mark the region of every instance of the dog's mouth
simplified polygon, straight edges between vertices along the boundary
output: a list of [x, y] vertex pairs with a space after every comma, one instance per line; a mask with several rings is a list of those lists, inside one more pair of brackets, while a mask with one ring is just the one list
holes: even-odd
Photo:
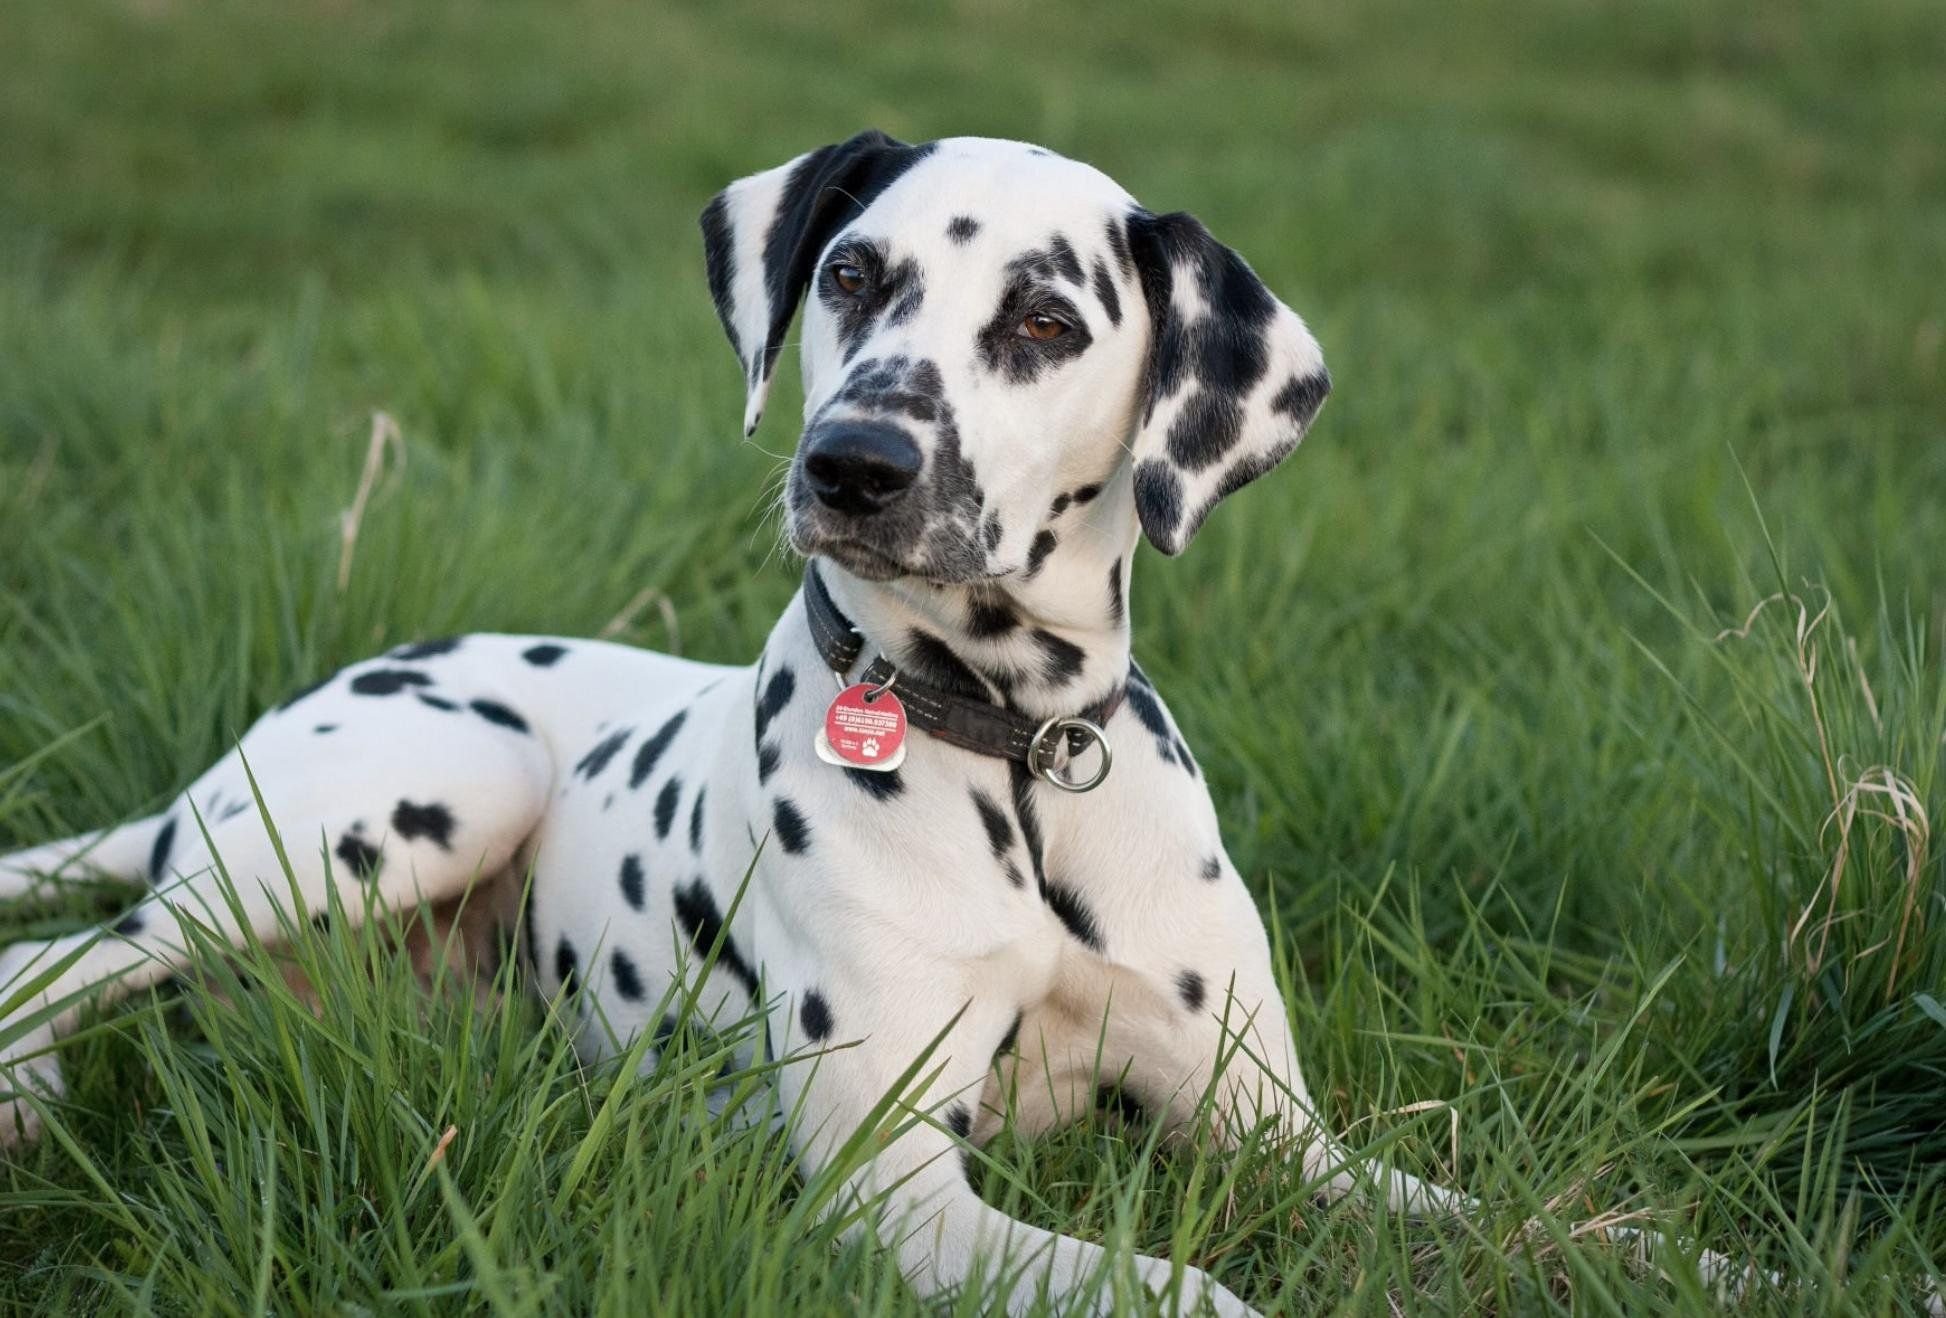
[[914, 569], [878, 549], [856, 540], [839, 538], [823, 540], [806, 548], [806, 556], [819, 555], [829, 558], [854, 575], [870, 581], [886, 581], [917, 574]]

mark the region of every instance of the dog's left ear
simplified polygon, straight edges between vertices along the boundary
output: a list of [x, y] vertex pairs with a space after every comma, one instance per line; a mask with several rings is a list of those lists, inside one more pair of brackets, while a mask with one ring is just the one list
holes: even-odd
[[1198, 220], [1184, 212], [1158, 216], [1137, 210], [1127, 218], [1128, 243], [1150, 314], [1152, 339], [1132, 448], [1136, 510], [1147, 538], [1166, 555], [1180, 553], [1218, 501], [1268, 471], [1297, 446], [1325, 399], [1331, 384], [1317, 343], [1299, 316], [1275, 297], [1236, 252], [1216, 241]]
[[743, 367], [747, 388], [745, 435], [753, 434], [761, 417], [779, 350], [820, 255], [832, 236], [931, 148], [910, 146], [870, 129], [847, 140], [803, 154], [781, 166], [739, 180], [717, 195], [701, 214], [708, 282], [718, 314]]

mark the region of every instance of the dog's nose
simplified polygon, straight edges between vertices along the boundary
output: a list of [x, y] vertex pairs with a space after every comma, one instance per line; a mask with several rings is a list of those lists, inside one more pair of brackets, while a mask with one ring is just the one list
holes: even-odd
[[849, 515], [870, 515], [896, 501], [912, 484], [921, 471], [922, 455], [911, 437], [897, 426], [881, 422], [851, 421], [821, 425], [805, 438], [804, 471], [811, 490], [824, 506]]

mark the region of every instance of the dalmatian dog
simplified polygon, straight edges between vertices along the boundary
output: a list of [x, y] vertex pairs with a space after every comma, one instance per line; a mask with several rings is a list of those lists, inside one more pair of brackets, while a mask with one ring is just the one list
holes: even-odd
[[[1332, 1193], [1369, 1185], [1401, 1212], [1450, 1212], [1465, 1201], [1398, 1171], [1353, 1166], [1318, 1121], [1301, 1075], [1263, 924], [1228, 857], [1199, 762], [1130, 650], [1129, 577], [1139, 537], [1175, 556], [1218, 503], [1292, 453], [1325, 400], [1329, 377], [1307, 325], [1190, 214], [1152, 214], [1098, 170], [1034, 146], [966, 137], [910, 146], [871, 131], [731, 184], [701, 215], [709, 286], [748, 386], [744, 433], [754, 433], [800, 301], [805, 420], [782, 494], [785, 531], [807, 574], [752, 666], [734, 669], [578, 639], [480, 634], [408, 645], [351, 666], [280, 704], [158, 815], [0, 858], [0, 897], [85, 870], [145, 879], [150, 895], [105, 927], [0, 952], [0, 1002], [32, 1027], [0, 1056], [0, 1140], [29, 1138], [62, 1088], [55, 1043], [82, 1010], [157, 983], [186, 966], [184, 921], [275, 940], [291, 888], [254, 800], [245, 762], [310, 910], [336, 885], [346, 914], [448, 901], [501, 874], [526, 884], [516, 940], [528, 983], [578, 1024], [577, 1047], [598, 1058], [661, 1026], [655, 1007], [680, 982], [706, 1017], [760, 1012], [797, 1158], [811, 1171], [828, 1165], [889, 1100], [908, 1120], [848, 1181], [920, 1293], [943, 1294], [1000, 1266], [1020, 1268], [1013, 1306], [1094, 1294], [1104, 1249], [1010, 1219], [974, 1194], [961, 1156], [1011, 1118], [1028, 1135], [1092, 1111], [1107, 1081], [1155, 1120], [1234, 1143], [1268, 1133]], [[1206, 1274], [1140, 1256], [1133, 1271], [1165, 1303], [1252, 1312]], [[836, 745], [832, 706], [847, 687], [855, 710], [903, 708], [910, 725]], [[217, 897], [217, 856], [236, 882], [235, 906]]]

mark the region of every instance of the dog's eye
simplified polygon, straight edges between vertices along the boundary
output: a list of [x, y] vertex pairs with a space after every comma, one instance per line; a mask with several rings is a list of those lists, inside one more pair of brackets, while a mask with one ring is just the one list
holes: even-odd
[[855, 295], [863, 289], [866, 283], [866, 276], [863, 270], [856, 265], [846, 262], [840, 262], [830, 265], [829, 272], [833, 283], [843, 292], [849, 295]]
[[1037, 341], [1049, 341], [1057, 338], [1068, 332], [1071, 328], [1065, 321], [1053, 316], [1042, 314], [1032, 314], [1023, 319], [1015, 332], [1022, 337]]

